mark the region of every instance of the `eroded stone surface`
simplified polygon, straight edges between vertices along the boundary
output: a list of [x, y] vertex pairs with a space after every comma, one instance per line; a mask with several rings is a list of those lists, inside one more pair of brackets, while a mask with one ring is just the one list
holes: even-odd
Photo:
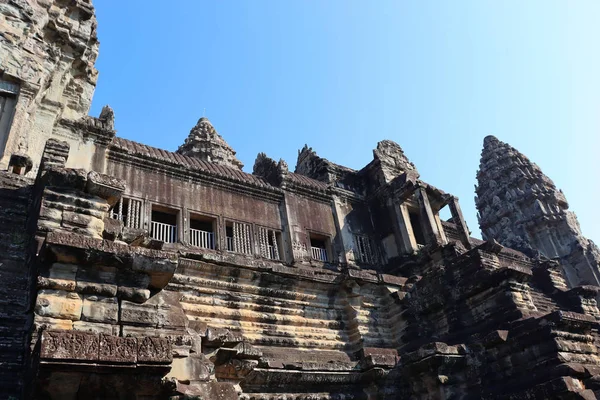
[[575, 214], [568, 210], [568, 204], [564, 195], [547, 176], [543, 174], [539, 167], [514, 148], [492, 136], [485, 137], [478, 179], [477, 196], [476, 202], [479, 212], [479, 220], [484, 238], [495, 239], [504, 245], [523, 251], [532, 256], [537, 252], [548, 258], [559, 258], [570, 287], [587, 284], [600, 285], [600, 249], [590, 240], [583, 236]]
[[[576, 230], [564, 201], [548, 179], [515, 150], [487, 138], [481, 175], [480, 202], [491, 201], [493, 212], [482, 213], [488, 242], [470, 238], [457, 198], [423, 181], [398, 144], [386, 140], [378, 143], [370, 163], [358, 171], [327, 161], [306, 145], [299, 153], [295, 171], [259, 153], [252, 174], [244, 173], [233, 151], [205, 118], [200, 119], [176, 154], [115, 137], [113, 110], [106, 106], [98, 118], [85, 116], [95, 79], [95, 21], [90, 2], [40, 2], [19, 0], [0, 3], [0, 23], [9, 23], [0, 36], [0, 69], [11, 82], [2, 86], [16, 102], [15, 123], [4, 154], [15, 166], [0, 174], [0, 388], [15, 398], [272, 399], [309, 399], [594, 398], [600, 394], [598, 286], [575, 286], [567, 271], [576, 261], [567, 257], [555, 262], [523, 253], [537, 247], [505, 229], [498, 232], [495, 215], [517, 220], [495, 200], [496, 189], [512, 191], [511, 172], [535, 184], [518, 205], [533, 227], [541, 226], [540, 220], [552, 220]], [[452, 218], [442, 222], [439, 211], [449, 206]], [[507, 153], [510, 169], [499, 168]], [[498, 171], [509, 174], [491, 183]]]
[[[0, 38], [0, 62], [1, 80], [15, 84], [19, 92], [11, 131], [0, 164], [4, 170], [13, 151], [29, 155], [34, 161], [34, 174], [37, 169], [46, 140], [54, 134], [55, 125], [59, 119], [77, 120], [87, 115], [97, 80], [97, 72], [94, 66], [98, 53], [98, 42], [96, 32], [97, 23], [90, 0], [78, 0], [71, 2], [37, 1], [4, 1], [0, 8], [0, 24], [2, 31]], [[76, 135], [70, 135], [72, 139], [76, 141]]]

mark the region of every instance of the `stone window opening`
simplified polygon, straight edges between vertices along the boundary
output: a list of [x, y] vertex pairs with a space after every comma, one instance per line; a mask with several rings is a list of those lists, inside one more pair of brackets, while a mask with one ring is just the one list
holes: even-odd
[[189, 244], [195, 247], [207, 249], [216, 249], [216, 235], [215, 233], [216, 219], [209, 217], [190, 213], [189, 226]]
[[165, 242], [166, 243], [177, 243], [177, 227], [178, 211], [164, 207], [153, 205], [151, 215], [151, 224], [150, 235], [153, 239]]
[[409, 217], [412, 228], [413, 234], [418, 247], [420, 248], [424, 247], [427, 243], [422, 227], [421, 221], [421, 217], [418, 211], [409, 210]]
[[277, 231], [259, 226], [258, 231], [258, 241], [260, 252], [261, 257], [273, 260], [281, 260], [280, 251], [281, 233]]
[[142, 227], [142, 201], [126, 197], [122, 197], [115, 205], [111, 211], [111, 218], [122, 221], [125, 227], [139, 229]]
[[441, 221], [447, 222], [455, 224], [449, 205], [445, 204], [439, 211], [438, 214]]
[[360, 235], [354, 235], [355, 253], [356, 260], [362, 263], [371, 264], [376, 264], [377, 260], [374, 243], [368, 236]]
[[311, 258], [314, 260], [325, 262], [329, 261], [329, 254], [328, 250], [329, 244], [329, 238], [326, 236], [314, 233], [310, 233], [309, 237], [311, 249]]
[[226, 245], [227, 251], [244, 254], [252, 254], [251, 229], [250, 224], [238, 222], [228, 221], [226, 223]]

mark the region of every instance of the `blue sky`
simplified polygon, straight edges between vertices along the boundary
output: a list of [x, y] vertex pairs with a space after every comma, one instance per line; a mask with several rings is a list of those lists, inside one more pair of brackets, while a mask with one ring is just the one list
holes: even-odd
[[333, 162], [359, 169], [372, 160], [372, 150], [380, 139], [397, 141], [420, 171], [422, 179], [458, 197], [472, 234], [480, 236], [474, 203], [474, 183], [484, 136], [492, 134], [527, 154], [565, 193], [573, 211], [577, 213], [585, 235], [600, 243], [599, 197], [600, 193], [600, 54], [598, 50], [600, 1], [434, 1], [272, 0], [225, 1], [175, 0], [163, 2], [94, 0], [99, 22], [100, 55], [97, 65], [100, 75], [91, 113], [96, 116], [105, 103], [115, 108], [117, 135], [169, 150], [177, 149], [206, 108], [206, 115], [236, 152], [250, 173], [257, 153], [262, 151], [274, 159], [284, 158], [293, 169], [298, 151], [305, 143]]

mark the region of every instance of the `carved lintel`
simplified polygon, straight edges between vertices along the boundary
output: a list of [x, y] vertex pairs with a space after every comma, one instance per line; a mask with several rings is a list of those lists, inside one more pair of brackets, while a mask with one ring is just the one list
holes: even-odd
[[71, 331], [43, 331], [41, 338], [41, 343], [40, 356], [42, 359], [63, 360], [94, 361], [98, 360], [99, 356], [99, 338], [97, 334], [85, 332]]
[[137, 359], [139, 363], [170, 363], [172, 359], [171, 343], [166, 339], [158, 337], [145, 337], [138, 339]]
[[168, 364], [172, 362], [172, 354], [171, 343], [167, 338], [155, 337], [141, 337], [137, 338], [127, 337], [119, 337], [111, 335], [69, 330], [44, 330], [41, 336], [40, 358], [47, 363], [51, 361], [69, 361], [118, 364], [133, 364], [137, 363], [150, 364]]

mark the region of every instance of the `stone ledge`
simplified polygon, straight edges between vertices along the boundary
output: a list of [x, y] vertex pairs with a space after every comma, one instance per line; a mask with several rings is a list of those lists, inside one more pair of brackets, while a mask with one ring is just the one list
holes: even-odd
[[152, 289], [163, 289], [173, 277], [178, 264], [178, 257], [177, 253], [131, 246], [124, 244], [106, 240], [93, 238], [75, 233], [59, 232], [49, 232], [46, 238], [45, 244], [47, 249], [56, 257], [57, 261], [64, 263], [91, 266], [116, 267], [120, 269], [127, 269], [150, 276], [148, 287]]

